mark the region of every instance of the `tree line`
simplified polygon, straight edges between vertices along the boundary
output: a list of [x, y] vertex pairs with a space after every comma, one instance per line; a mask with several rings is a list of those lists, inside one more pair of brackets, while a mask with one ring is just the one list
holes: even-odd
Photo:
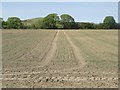
[[32, 23], [28, 25], [29, 24], [25, 23], [25, 20], [20, 20], [20, 18], [16, 17], [10, 17], [6, 20], [8, 21], [4, 21], [1, 17], [0, 20], [0, 28], [7, 29], [120, 29], [120, 23], [116, 23], [116, 22], [113, 16], [106, 16], [102, 23], [97, 24], [93, 23], [85, 22], [75, 22], [75, 20], [71, 15], [67, 14], [62, 14], [61, 16], [57, 16], [59, 15], [55, 13], [51, 14], [50, 14], [43, 18], [40, 19], [42, 20], [39, 20], [35, 23], [30, 22]]

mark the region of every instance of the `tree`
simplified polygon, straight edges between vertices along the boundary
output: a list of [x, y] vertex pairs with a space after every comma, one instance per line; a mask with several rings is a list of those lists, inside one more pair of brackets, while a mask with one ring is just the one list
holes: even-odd
[[103, 29], [103, 23], [98, 23], [100, 24], [95, 24], [95, 29]]
[[12, 29], [19, 29], [23, 27], [21, 20], [17, 17], [11, 17], [7, 19], [7, 28]]
[[2, 29], [3, 18], [0, 18], [0, 29]]
[[61, 23], [62, 23], [64, 28], [67, 29], [69, 29], [76, 28], [76, 24], [74, 18], [71, 16], [67, 14], [63, 14], [59, 17], [61, 18]]
[[120, 29], [120, 23], [118, 23], [117, 22], [115, 30], [116, 29]]
[[86, 22], [83, 22], [79, 23], [79, 29], [95, 29], [95, 24], [93, 23], [86, 23], [88, 22], [84, 23]]
[[58, 15], [54, 13], [55, 14], [50, 14], [43, 19], [42, 28], [49, 29], [53, 29], [57, 28], [56, 23], [59, 22], [59, 16]]
[[2, 27], [3, 29], [7, 29], [7, 22], [3, 21], [2, 23]]
[[56, 23], [57, 30], [58, 29], [63, 29], [64, 28], [61, 22], [60, 21]]
[[116, 24], [115, 20], [113, 16], [109, 16], [105, 17], [105, 18], [103, 22], [103, 25], [104, 29], [111, 29], [115, 28]]

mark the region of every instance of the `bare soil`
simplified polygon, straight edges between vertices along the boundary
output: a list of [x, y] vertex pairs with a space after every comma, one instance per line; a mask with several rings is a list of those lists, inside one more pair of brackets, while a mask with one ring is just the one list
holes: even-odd
[[117, 40], [118, 40], [117, 36], [118, 32], [117, 30], [98, 31], [90, 30], [79, 30], [81, 31], [73, 30], [49, 30], [51, 31], [45, 30], [3, 30], [3, 75], [0, 75], [2, 78], [2, 83], [4, 88], [59, 88], [117, 88], [118, 86], [118, 44]]

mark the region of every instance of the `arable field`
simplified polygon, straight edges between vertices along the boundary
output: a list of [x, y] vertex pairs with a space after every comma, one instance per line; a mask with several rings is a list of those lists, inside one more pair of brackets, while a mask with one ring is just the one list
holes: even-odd
[[118, 86], [118, 31], [116, 30], [68, 30], [15, 30], [3, 30], [2, 33], [3, 37], [2, 38], [3, 42], [2, 43], [2, 52], [3, 60], [2, 58], [3, 66], [3, 87], [10, 88], [57, 88], [55, 87], [62, 88], [117, 88]]

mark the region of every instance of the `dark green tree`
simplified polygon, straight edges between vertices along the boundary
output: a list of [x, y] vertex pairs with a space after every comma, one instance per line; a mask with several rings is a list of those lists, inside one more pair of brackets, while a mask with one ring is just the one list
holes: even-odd
[[0, 29], [2, 29], [3, 18], [0, 18]]
[[120, 23], [116, 23], [116, 28], [114, 29], [120, 29]]
[[7, 28], [10, 29], [19, 29], [23, 27], [21, 20], [17, 17], [11, 17], [7, 19]]
[[42, 24], [42, 28], [49, 29], [53, 29], [57, 28], [56, 24], [57, 24], [58, 21], [59, 23], [59, 16], [57, 14], [53, 13], [54, 14], [50, 14], [44, 18]]
[[2, 27], [3, 29], [7, 29], [7, 22], [3, 21], [2, 23]]
[[63, 23], [63, 28], [68, 29], [76, 28], [76, 24], [74, 18], [71, 16], [67, 14], [63, 14], [60, 16], [61, 20], [62, 25]]
[[113, 16], [109, 16], [105, 17], [105, 19], [103, 21], [103, 28], [106, 29], [114, 29], [116, 25], [116, 24], [115, 20]]
[[95, 29], [95, 24], [94, 23], [82, 22], [77, 24], [79, 24], [79, 29]]

